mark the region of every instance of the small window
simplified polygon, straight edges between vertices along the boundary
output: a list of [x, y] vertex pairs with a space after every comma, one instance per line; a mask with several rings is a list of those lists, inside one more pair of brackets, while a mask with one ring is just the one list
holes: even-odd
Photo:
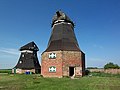
[[24, 54], [22, 54], [22, 57], [24, 57]]
[[23, 61], [18, 62], [21, 64], [22, 62]]
[[55, 66], [51, 66], [50, 68], [49, 66], [49, 72], [56, 72], [56, 67]]
[[50, 53], [49, 56], [50, 59], [55, 59], [56, 58], [56, 54], [54, 53]]

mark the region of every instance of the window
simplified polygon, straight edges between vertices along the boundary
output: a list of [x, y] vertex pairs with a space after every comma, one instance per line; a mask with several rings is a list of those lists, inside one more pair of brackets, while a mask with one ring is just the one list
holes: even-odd
[[54, 53], [50, 53], [49, 56], [50, 59], [55, 59], [56, 58], [56, 54]]
[[21, 64], [22, 62], [23, 61], [18, 62]]
[[24, 54], [22, 54], [22, 57], [24, 57]]
[[56, 67], [55, 66], [51, 66], [50, 68], [49, 66], [49, 72], [56, 72]]

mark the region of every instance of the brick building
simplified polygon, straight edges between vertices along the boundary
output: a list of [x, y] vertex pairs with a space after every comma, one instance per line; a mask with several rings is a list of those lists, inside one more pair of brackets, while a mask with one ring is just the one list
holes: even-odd
[[85, 71], [85, 54], [80, 50], [74, 31], [74, 24], [66, 14], [61, 11], [57, 11], [55, 15], [53, 16], [52, 25], [52, 30], [50, 38], [48, 44], [47, 49], [42, 53], [41, 60], [41, 74], [45, 77], [56, 77], [71, 76], [75, 76], [80, 77], [84, 75]]

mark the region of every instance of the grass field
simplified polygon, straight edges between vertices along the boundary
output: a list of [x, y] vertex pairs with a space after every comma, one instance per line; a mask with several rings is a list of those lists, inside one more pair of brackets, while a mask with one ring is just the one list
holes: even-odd
[[38, 74], [34, 75], [36, 74], [30, 75], [23, 75], [25, 74], [21, 75], [7, 74], [0, 74], [0, 90], [120, 90], [120, 79], [119, 75], [113, 76], [107, 75], [109, 76], [103, 75], [99, 75], [94, 73], [93, 76], [90, 77], [86, 76], [78, 79], [62, 78], [44, 78], [42, 77]]

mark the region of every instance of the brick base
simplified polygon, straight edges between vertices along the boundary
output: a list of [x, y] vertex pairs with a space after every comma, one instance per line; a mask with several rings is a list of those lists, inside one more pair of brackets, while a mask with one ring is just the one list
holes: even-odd
[[34, 73], [35, 73], [35, 69], [26, 70], [20, 69], [12, 69], [12, 73], [22, 74], [28, 72], [28, 71]]
[[[83, 52], [73, 51], [53, 51], [51, 52], [45, 52], [42, 54], [41, 61], [41, 73], [43, 76], [44, 77], [57, 77], [70, 76], [70, 67], [73, 67], [74, 69], [74, 76], [80, 77], [84, 75], [85, 69], [85, 56]], [[49, 58], [49, 54], [51, 53], [55, 53], [56, 54], [56, 58], [52, 59]], [[49, 72], [49, 68], [52, 66], [56, 67], [56, 72]]]

